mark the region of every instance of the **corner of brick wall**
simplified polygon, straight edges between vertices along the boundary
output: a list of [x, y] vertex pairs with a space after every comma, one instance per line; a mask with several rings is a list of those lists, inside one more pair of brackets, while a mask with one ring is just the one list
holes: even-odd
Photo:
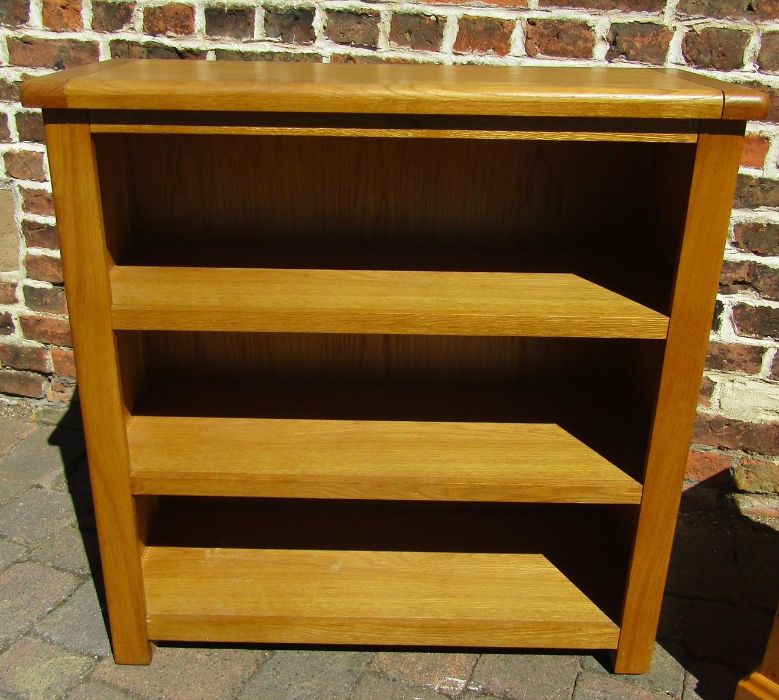
[[707, 365], [701, 391], [700, 408], [687, 473], [687, 486], [717, 486], [734, 492], [744, 511], [776, 517], [779, 485], [779, 82], [779, 1], [770, 0], [449, 0], [371, 2], [356, 0], [197, 1], [135, 0], [1, 0], [0, 5], [0, 275], [0, 393], [6, 401], [67, 402], [73, 399], [75, 376], [40, 114], [19, 105], [19, 82], [24, 74], [40, 74], [112, 57], [148, 57], [181, 60], [254, 60], [332, 62], [410, 62], [593, 65], [615, 63], [681, 66], [767, 91], [772, 99], [768, 120], [749, 125]]

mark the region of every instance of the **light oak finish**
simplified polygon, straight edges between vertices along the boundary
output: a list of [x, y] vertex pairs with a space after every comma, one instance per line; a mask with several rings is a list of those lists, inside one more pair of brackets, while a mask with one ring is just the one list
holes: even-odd
[[779, 608], [775, 615], [771, 631], [767, 642], [764, 656], [761, 664], [754, 672], [740, 682], [737, 688], [734, 700], [779, 700]]
[[104, 242], [99, 187], [94, 151], [88, 125], [82, 112], [46, 114], [46, 135], [63, 262], [70, 321], [74, 342], [82, 415], [90, 465], [90, 473], [109, 617], [111, 622], [113, 654], [117, 663], [148, 664], [151, 659], [151, 648], [148, 641], [143, 586], [138, 551], [143, 545], [136, 524], [136, 515], [129, 487], [129, 462], [119, 367], [110, 318], [109, 260]]
[[135, 416], [128, 427], [132, 487], [136, 494], [388, 499], [403, 500], [462, 500], [582, 503], [640, 503], [641, 485], [559, 426], [552, 424], [528, 424], [250, 419]]
[[572, 274], [455, 273], [441, 272], [247, 269], [131, 267], [124, 266], [111, 270], [113, 327], [118, 330], [180, 330], [355, 333], [564, 336], [634, 338], [665, 338], [668, 317]]
[[403, 644], [413, 637], [418, 643], [435, 645], [544, 647], [561, 644], [573, 648], [614, 648], [619, 628], [542, 555], [415, 552], [211, 549], [148, 547], [143, 563], [149, 614], [149, 633], [156, 639], [231, 641], [274, 641], [284, 643]]

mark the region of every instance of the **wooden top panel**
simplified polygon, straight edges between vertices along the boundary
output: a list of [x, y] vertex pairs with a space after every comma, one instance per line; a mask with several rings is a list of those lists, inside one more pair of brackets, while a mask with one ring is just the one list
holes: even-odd
[[[23, 87], [23, 104], [29, 107], [90, 109], [348, 113], [594, 117], [687, 118], [711, 119], [730, 118], [760, 118], [767, 110], [767, 97], [760, 92], [706, 78], [701, 80], [682, 71], [620, 67], [518, 67], [512, 66], [370, 65], [245, 62], [200, 62], [157, 60], [114, 60], [26, 80]], [[729, 95], [738, 93], [739, 109], [732, 115], [723, 113]]]

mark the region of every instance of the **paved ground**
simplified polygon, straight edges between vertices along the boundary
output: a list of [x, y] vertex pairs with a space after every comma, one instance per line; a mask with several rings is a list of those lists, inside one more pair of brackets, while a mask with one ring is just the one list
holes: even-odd
[[307, 698], [314, 700], [477, 699], [581, 700], [630, 698], [731, 699], [738, 678], [759, 661], [779, 592], [779, 532], [743, 517], [726, 500], [702, 486], [686, 492], [661, 628], [651, 672], [643, 677], [620, 677], [607, 673], [605, 657], [559, 654], [443, 653], [326, 649], [204, 648], [172, 645], [158, 648], [151, 667], [120, 667], [113, 664], [101, 608], [92, 576], [98, 565], [83, 442], [76, 418], [54, 414], [27, 416], [0, 406], [0, 698], [63, 698], [107, 700], [126, 698], [204, 699], [249, 698], [276, 700]]

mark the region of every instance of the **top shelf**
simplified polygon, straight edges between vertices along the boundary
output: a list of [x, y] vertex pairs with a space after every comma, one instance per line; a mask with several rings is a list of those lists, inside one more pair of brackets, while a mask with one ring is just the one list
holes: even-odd
[[624, 67], [553, 67], [408, 65], [378, 64], [371, 65], [241, 62], [215, 62], [152, 60], [112, 60], [25, 80], [22, 103], [29, 107], [78, 109], [161, 110], [253, 112], [346, 113], [563, 117], [695, 119], [759, 119], [767, 113], [767, 97], [756, 90], [674, 69], [640, 69]]

